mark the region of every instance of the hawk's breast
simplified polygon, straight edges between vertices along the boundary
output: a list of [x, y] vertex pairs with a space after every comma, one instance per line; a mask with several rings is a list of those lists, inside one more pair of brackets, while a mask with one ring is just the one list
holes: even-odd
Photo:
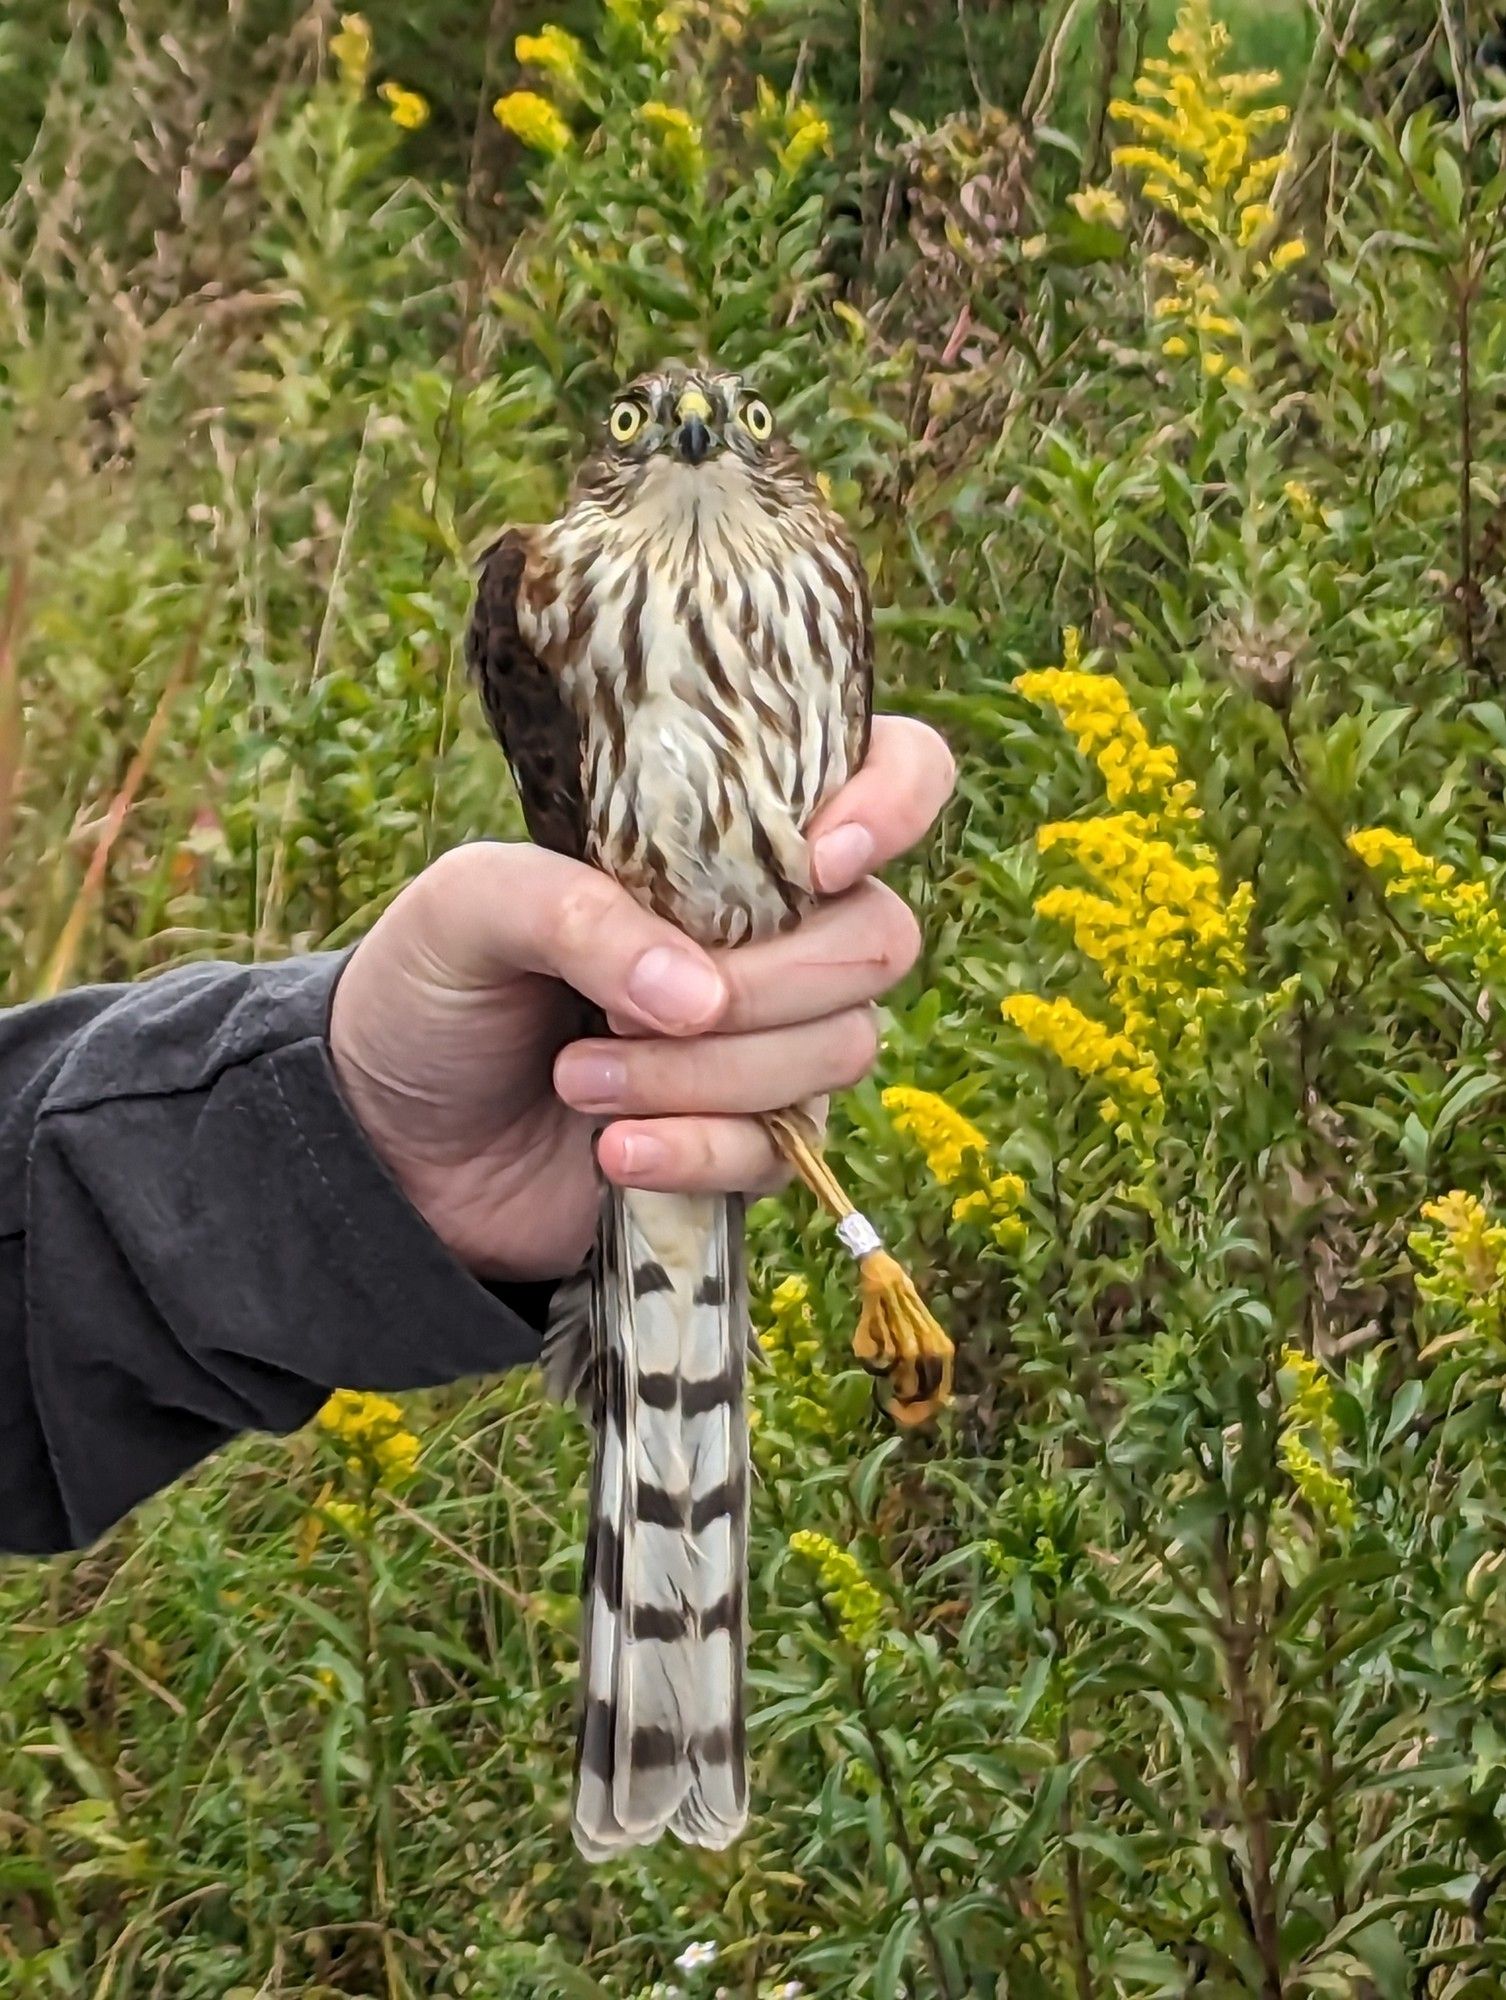
[[615, 514], [592, 502], [579, 503], [541, 537], [541, 569], [550, 572], [548, 593], [520, 594], [520, 626], [553, 671], [580, 725], [590, 858], [651, 906], [705, 942], [740, 943], [793, 922], [810, 897], [804, 827], [823, 798], [844, 781], [859, 748], [852, 735], [854, 677], [868, 672], [866, 587], [855, 553], [831, 516], [802, 486], [790, 507], [770, 507], [739, 464], [720, 460], [699, 469], [653, 460], [631, 507]]

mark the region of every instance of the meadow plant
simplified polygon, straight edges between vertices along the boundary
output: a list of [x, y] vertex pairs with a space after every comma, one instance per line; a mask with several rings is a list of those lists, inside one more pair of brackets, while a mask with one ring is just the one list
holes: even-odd
[[402, 1405], [343, 1392], [296, 1438], [247, 1441], [75, 1560], [8, 1571], [0, 1764], [0, 1991], [94, 2000], [663, 1995], [1475, 2000], [1506, 1979], [1506, 1496], [1500, 854], [1506, 615], [1506, 282], [1499, 108], [1451, 26], [1447, 86], [1432, 9], [1213, 8], [1005, 7], [895, 9], [589, 0], [558, 19], [244, 9], [49, 10], [23, 0], [0, 31], [0, 435], [0, 959], [9, 1000], [208, 957], [340, 947], [442, 846], [519, 825], [458, 665], [473, 555], [501, 522], [548, 516], [609, 385], [650, 360], [711, 350], [759, 378], [858, 533], [879, 606], [883, 702], [944, 726], [962, 765], [957, 802], [931, 853], [894, 873], [925, 923], [926, 956], [885, 1016], [881, 1074], [834, 1110], [833, 1153], [959, 1343], [959, 1400], [935, 1432], [896, 1436], [851, 1357], [842, 1252], [794, 1196], [755, 1210], [753, 1824], [725, 1855], [667, 1846], [587, 1872], [567, 1836], [586, 1447], [529, 1375]]

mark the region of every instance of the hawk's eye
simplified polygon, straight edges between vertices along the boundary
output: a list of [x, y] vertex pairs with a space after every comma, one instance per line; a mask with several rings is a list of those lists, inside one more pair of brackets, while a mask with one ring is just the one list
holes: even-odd
[[770, 438], [774, 427], [773, 416], [768, 406], [762, 399], [754, 397], [744, 402], [739, 409], [739, 419], [755, 441], [763, 442]]
[[641, 407], [633, 401], [622, 401], [613, 406], [609, 419], [610, 434], [616, 442], [627, 443], [635, 437], [643, 426], [644, 418]]

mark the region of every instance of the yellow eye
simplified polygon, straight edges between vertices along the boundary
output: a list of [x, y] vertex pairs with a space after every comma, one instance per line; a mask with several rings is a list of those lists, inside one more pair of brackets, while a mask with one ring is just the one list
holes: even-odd
[[739, 411], [740, 420], [751, 436], [757, 441], [765, 441], [771, 436], [774, 427], [772, 414], [765, 402], [755, 397], [745, 401]]
[[613, 407], [609, 420], [609, 430], [614, 440], [622, 444], [631, 441], [642, 427], [644, 420], [643, 413], [639, 405], [631, 401], [621, 401]]

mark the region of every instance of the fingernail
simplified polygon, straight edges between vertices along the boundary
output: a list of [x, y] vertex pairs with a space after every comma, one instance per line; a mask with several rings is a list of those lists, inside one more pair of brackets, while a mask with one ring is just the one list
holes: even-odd
[[851, 823], [834, 829], [817, 840], [813, 850], [813, 868], [817, 887], [828, 891], [848, 887], [866, 872], [876, 853], [874, 838], [861, 824]]
[[622, 1173], [627, 1176], [661, 1173], [670, 1164], [670, 1149], [663, 1140], [646, 1133], [623, 1134], [619, 1141]]
[[690, 1029], [707, 1022], [719, 1009], [726, 995], [720, 976], [705, 961], [669, 946], [658, 946], [647, 951], [633, 969], [628, 982], [628, 997], [642, 1012], [665, 1029]]
[[562, 1052], [555, 1064], [555, 1084], [559, 1095], [575, 1108], [582, 1111], [608, 1110], [621, 1105], [626, 1079], [625, 1063], [620, 1058], [608, 1052], [585, 1048], [573, 1048]]

